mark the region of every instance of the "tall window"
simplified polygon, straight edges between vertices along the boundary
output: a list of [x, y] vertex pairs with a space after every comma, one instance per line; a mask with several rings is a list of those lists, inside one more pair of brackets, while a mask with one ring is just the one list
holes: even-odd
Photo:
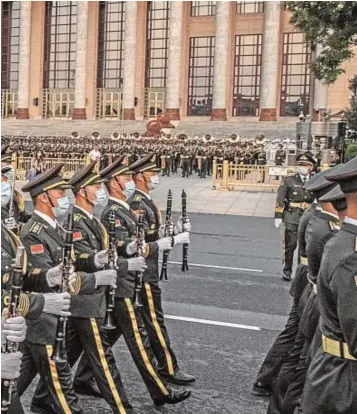
[[262, 1], [247, 2], [243, 1], [237, 1], [237, 13], [241, 14], [254, 13], [260, 13], [264, 12], [264, 2]]
[[7, 1], [1, 3], [2, 12], [1, 19], [1, 89], [17, 89], [18, 85], [18, 73], [19, 51], [20, 18], [20, 1], [13, 2]]
[[259, 110], [260, 77], [261, 69], [262, 37], [261, 33], [257, 35], [240, 35], [236, 36], [235, 49], [234, 74], [233, 93], [233, 116], [259, 116]]
[[97, 83], [97, 88], [121, 88], [123, 85], [123, 69], [124, 37], [125, 7], [125, 2], [119, 1], [101, 1], [99, 5], [99, 24], [98, 47], [98, 60]]
[[190, 39], [189, 75], [188, 98], [188, 116], [208, 116], [211, 114], [212, 106], [213, 84], [214, 56], [214, 51], [215, 37], [194, 37]]
[[170, 3], [166, 1], [152, 1], [148, 3], [147, 26], [147, 41], [146, 72], [145, 86], [151, 88], [162, 88], [166, 87], [166, 79], [167, 71], [169, 19], [169, 11]]
[[311, 52], [306, 42], [302, 33], [284, 33], [282, 72], [280, 116], [298, 116], [301, 111], [308, 114], [309, 102]]
[[216, 1], [195, 1], [191, 2], [191, 15], [192, 17], [205, 16], [212, 16], [216, 14]]
[[44, 69], [43, 88], [74, 88], [75, 84], [75, 63], [76, 41], [77, 1], [46, 1], [45, 4], [46, 9], [45, 14], [45, 44]]

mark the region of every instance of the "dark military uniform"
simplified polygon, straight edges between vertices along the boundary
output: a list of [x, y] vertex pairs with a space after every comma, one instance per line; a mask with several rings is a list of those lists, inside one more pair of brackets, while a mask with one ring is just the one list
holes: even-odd
[[285, 162], [286, 156], [286, 151], [283, 149], [281, 148], [276, 151], [275, 160], [275, 165], [277, 166], [281, 166]]
[[[26, 211], [25, 206], [25, 202], [23, 197], [21, 193], [14, 189], [13, 199], [13, 203], [12, 210], [13, 208], [13, 213], [12, 215], [17, 223], [26, 223], [29, 219], [32, 216]], [[10, 207], [9, 203], [7, 206], [1, 208], [1, 218], [2, 220], [6, 220], [9, 216], [9, 205]]]
[[190, 156], [185, 154], [182, 154], [181, 157], [181, 163], [182, 173], [182, 177], [186, 177], [186, 179], [189, 175], [190, 161]]
[[290, 278], [292, 273], [294, 252], [297, 246], [297, 235], [299, 222], [304, 211], [309, 208], [313, 200], [313, 196], [310, 192], [303, 189], [305, 181], [297, 174], [291, 177], [286, 177], [279, 188], [276, 203], [275, 214], [275, 218], [281, 218], [284, 223], [284, 232], [283, 267], [283, 272], [286, 277]]

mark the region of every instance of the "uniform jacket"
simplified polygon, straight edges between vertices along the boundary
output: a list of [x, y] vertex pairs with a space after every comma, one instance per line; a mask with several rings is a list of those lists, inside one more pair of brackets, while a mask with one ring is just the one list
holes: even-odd
[[[155, 241], [159, 239], [159, 229], [161, 225], [161, 213], [154, 203], [153, 200], [142, 192], [136, 190], [129, 202], [131, 207], [135, 211], [142, 210], [144, 213], [144, 220], [145, 238], [146, 242], [154, 243]], [[155, 250], [150, 249], [151, 253], [146, 262], [148, 267], [144, 274], [144, 281], [159, 281], [159, 251], [158, 246], [155, 242]]]
[[[17, 248], [21, 244], [20, 240], [12, 231], [1, 225], [1, 265], [2, 287], [2, 308], [7, 307], [9, 303], [9, 294], [12, 284], [12, 265], [16, 256]], [[19, 309], [20, 310], [19, 314], [27, 319], [38, 319], [42, 312], [44, 305], [44, 297], [40, 294], [22, 292], [20, 296]], [[23, 270], [26, 274], [27, 264], [27, 254], [25, 257]]]
[[[310, 204], [313, 202], [314, 198], [311, 192], [307, 191], [302, 188], [304, 183], [299, 174], [295, 175], [290, 177], [285, 177], [279, 188], [277, 196], [275, 212], [275, 218], [282, 218], [285, 223], [298, 225], [305, 208], [293, 207], [289, 203], [305, 203]], [[307, 204], [306, 208], [308, 208]]]
[[[64, 240], [60, 233], [50, 226], [48, 223], [35, 213], [34, 213], [30, 220], [22, 227], [21, 234], [21, 239], [28, 255], [28, 272], [24, 282], [24, 288], [37, 292], [56, 292], [57, 289], [49, 287], [47, 283], [46, 276], [47, 271], [61, 263], [63, 259], [63, 254]], [[29, 326], [26, 339], [37, 344], [53, 344], [54, 342], [57, 323], [57, 316], [49, 314], [43, 313], [37, 321]], [[85, 274], [77, 271], [77, 279], [73, 285], [74, 291], [73, 295], [80, 294], [89, 294], [93, 292], [95, 288], [95, 278], [93, 274]], [[77, 316], [74, 308], [71, 312], [73, 316]]]
[[[25, 209], [25, 202], [22, 194], [16, 190], [14, 190], [13, 207], [13, 215], [17, 223], [24, 223], [28, 221], [31, 216]], [[6, 207], [2, 207], [1, 210], [1, 216], [2, 220], [3, 220], [9, 217], [9, 203]]]
[[[333, 340], [346, 343], [350, 354], [357, 359], [357, 282], [356, 278], [357, 270], [357, 226], [345, 222], [339, 231], [326, 245], [317, 282], [317, 286], [319, 305], [321, 315], [320, 320], [320, 327], [323, 335]], [[302, 407], [304, 414], [355, 414], [357, 406], [357, 360], [351, 360], [326, 353], [321, 349], [315, 355], [310, 365], [306, 380], [302, 401]]]

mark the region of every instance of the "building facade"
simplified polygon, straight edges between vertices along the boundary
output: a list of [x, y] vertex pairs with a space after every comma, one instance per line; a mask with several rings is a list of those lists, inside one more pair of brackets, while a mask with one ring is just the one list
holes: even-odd
[[335, 84], [328, 87], [313, 78], [310, 67], [313, 56], [301, 33], [289, 23], [289, 13], [284, 10], [283, 2], [177, 1], [173, 2], [145, 1], [110, 2], [102, 1], [3, 1], [1, 5], [2, 33], [1, 44], [1, 101], [3, 118], [34, 119], [122, 119], [127, 120], [151, 118], [162, 112], [167, 112], [173, 119], [249, 121], [273, 121], [291, 118], [293, 122], [301, 112], [314, 115], [317, 108], [331, 109], [333, 114], [348, 106], [348, 81], [357, 71], [357, 57], [345, 64], [345, 73], [341, 75]]

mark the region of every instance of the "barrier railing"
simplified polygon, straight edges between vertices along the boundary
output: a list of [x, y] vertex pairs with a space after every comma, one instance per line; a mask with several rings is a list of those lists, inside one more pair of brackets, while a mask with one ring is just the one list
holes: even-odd
[[[89, 162], [89, 157], [87, 156], [81, 159], [54, 158], [44, 158], [43, 162], [43, 166], [45, 170], [47, 170], [60, 163], [64, 162], [63, 174], [64, 178], [68, 178], [72, 176], [76, 172], [85, 167]], [[26, 179], [27, 172], [31, 169], [32, 163], [33, 158], [29, 157], [19, 157], [12, 161], [16, 172], [17, 179], [22, 180]]]
[[212, 174], [212, 189], [217, 189], [219, 186], [219, 190], [224, 191], [232, 190], [236, 187], [255, 187], [278, 188], [283, 177], [289, 175], [293, 175], [295, 172], [295, 167], [260, 165], [244, 165], [231, 163], [228, 161], [219, 164], [214, 159]]

